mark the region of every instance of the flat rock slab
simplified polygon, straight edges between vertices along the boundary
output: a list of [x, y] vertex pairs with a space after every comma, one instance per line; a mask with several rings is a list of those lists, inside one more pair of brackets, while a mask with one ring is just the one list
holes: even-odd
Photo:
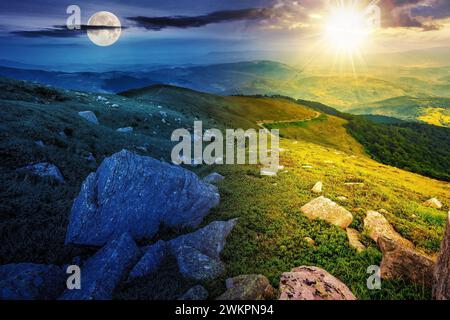
[[397, 242], [405, 247], [414, 248], [414, 245], [408, 240], [404, 238], [395, 230], [384, 216], [378, 212], [374, 211], [368, 211], [366, 216], [364, 220], [364, 227], [368, 233], [371, 239], [372, 239], [376, 242], [378, 242], [379, 237], [384, 236]]
[[20, 263], [18, 264], [9, 264], [0, 266], [0, 300], [52, 300], [57, 298], [65, 288], [66, 284], [66, 275], [63, 269], [57, 266], [49, 265], [26, 263]]
[[307, 266], [302, 266], [294, 269], [290, 272], [283, 273], [280, 279], [280, 300], [356, 300], [356, 298], [346, 285], [336, 278], [324, 270], [317, 267]]
[[431, 288], [432, 285], [434, 261], [430, 258], [412, 249], [402, 245], [396, 241], [383, 236], [378, 238], [378, 244], [383, 254], [382, 262], [380, 266], [381, 276], [384, 279], [405, 279], [420, 285], [423, 285]]
[[220, 200], [217, 188], [202, 181], [192, 172], [177, 166], [171, 165], [149, 157], [140, 156], [128, 151], [124, 150], [104, 160], [95, 173], [91, 173], [82, 184], [81, 190], [73, 205], [65, 243], [100, 246], [128, 231], [134, 239], [151, 238], [156, 235], [161, 225], [171, 228], [197, 227], [208, 213], [210, 209], [218, 204]]
[[271, 285], [269, 281], [265, 276], [261, 275], [251, 274], [253, 275], [242, 275], [232, 278], [227, 279], [226, 283], [227, 287], [227, 291], [217, 298], [217, 300], [269, 300], [275, 298], [275, 289]]
[[93, 256], [87, 260], [85, 264], [81, 267], [81, 289], [66, 290], [60, 299], [65, 300], [108, 300], [112, 299], [112, 295], [114, 290], [118, 284], [125, 276], [125, 271], [129, 269], [139, 258], [140, 252], [134, 241], [129, 234], [126, 233], [117, 239], [112, 241], [106, 245]]
[[321, 219], [344, 229], [348, 227], [352, 223], [353, 219], [353, 215], [346, 209], [327, 198], [322, 196], [313, 200], [306, 204], [301, 208], [301, 212], [310, 219]]

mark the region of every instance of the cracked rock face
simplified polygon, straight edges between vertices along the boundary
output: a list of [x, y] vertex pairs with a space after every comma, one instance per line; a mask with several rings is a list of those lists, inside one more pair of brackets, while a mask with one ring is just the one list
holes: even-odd
[[290, 272], [283, 273], [280, 279], [280, 300], [356, 300], [356, 298], [345, 284], [324, 270], [316, 267], [306, 266], [300, 266], [302, 267], [295, 268]]
[[65, 243], [102, 246], [110, 240], [127, 232], [135, 239], [146, 238], [152, 238], [158, 231], [161, 225], [171, 228], [195, 227], [199, 225], [210, 209], [218, 204], [220, 199], [217, 188], [209, 184], [205, 183], [192, 172], [179, 167], [164, 163], [150, 157], [139, 156], [131, 152], [124, 150], [105, 159], [95, 173], [91, 173], [84, 182], [80, 192], [73, 205]]

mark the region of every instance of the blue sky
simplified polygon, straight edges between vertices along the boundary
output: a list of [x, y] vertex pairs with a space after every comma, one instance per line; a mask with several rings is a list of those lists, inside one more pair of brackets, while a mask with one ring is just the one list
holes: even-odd
[[[313, 46], [314, 39], [319, 37], [328, 7], [333, 6], [336, 0], [225, 0], [155, 0], [91, 1], [21, 0], [21, 1], [0, 1], [0, 58], [38, 65], [55, 66], [110, 64], [118, 65], [163, 63], [168, 64], [207, 62], [204, 56], [211, 56], [211, 52], [247, 52], [251, 59], [251, 52], [300, 51]], [[443, 45], [449, 41], [450, 0], [381, 0], [376, 2], [383, 10], [383, 28], [378, 37], [378, 50], [401, 51]], [[96, 12], [106, 10], [117, 15], [125, 27], [120, 40], [111, 47], [98, 47], [91, 43], [86, 35], [77, 36], [52, 34], [54, 29], [66, 25], [66, 7], [76, 3], [81, 9], [82, 24], [86, 24], [90, 16]], [[360, 0], [361, 6], [367, 5], [368, 1]]]

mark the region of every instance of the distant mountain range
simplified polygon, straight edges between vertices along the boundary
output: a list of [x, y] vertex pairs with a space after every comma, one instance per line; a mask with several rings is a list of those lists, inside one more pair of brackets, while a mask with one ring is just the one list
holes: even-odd
[[158, 84], [173, 85], [218, 95], [282, 95], [294, 98], [320, 102], [342, 111], [364, 114], [384, 115], [406, 120], [417, 120], [443, 126], [449, 126], [448, 112], [450, 93], [449, 87], [450, 67], [388, 67], [371, 68], [364, 77], [350, 74], [332, 74], [327, 71], [296, 68], [279, 62], [261, 60], [253, 61], [196, 66], [191, 65], [171, 67], [163, 66], [142, 67], [137, 71], [131, 67], [128, 71], [89, 72], [69, 72], [40, 70], [35, 67], [24, 65], [7, 62], [8, 66], [0, 68], [0, 76], [39, 83], [61, 88], [90, 92], [107, 93], [117, 93]]

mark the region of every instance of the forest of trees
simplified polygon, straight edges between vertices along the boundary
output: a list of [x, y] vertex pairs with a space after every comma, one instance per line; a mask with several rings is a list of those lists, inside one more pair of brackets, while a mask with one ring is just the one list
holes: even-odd
[[367, 153], [377, 161], [410, 171], [441, 180], [450, 181], [450, 128], [440, 127], [418, 122], [410, 122], [380, 121], [381, 117], [374, 117], [360, 116], [344, 113], [320, 103], [302, 100], [298, 100], [297, 102], [325, 113], [343, 118], [348, 120], [347, 129], [364, 147]]

